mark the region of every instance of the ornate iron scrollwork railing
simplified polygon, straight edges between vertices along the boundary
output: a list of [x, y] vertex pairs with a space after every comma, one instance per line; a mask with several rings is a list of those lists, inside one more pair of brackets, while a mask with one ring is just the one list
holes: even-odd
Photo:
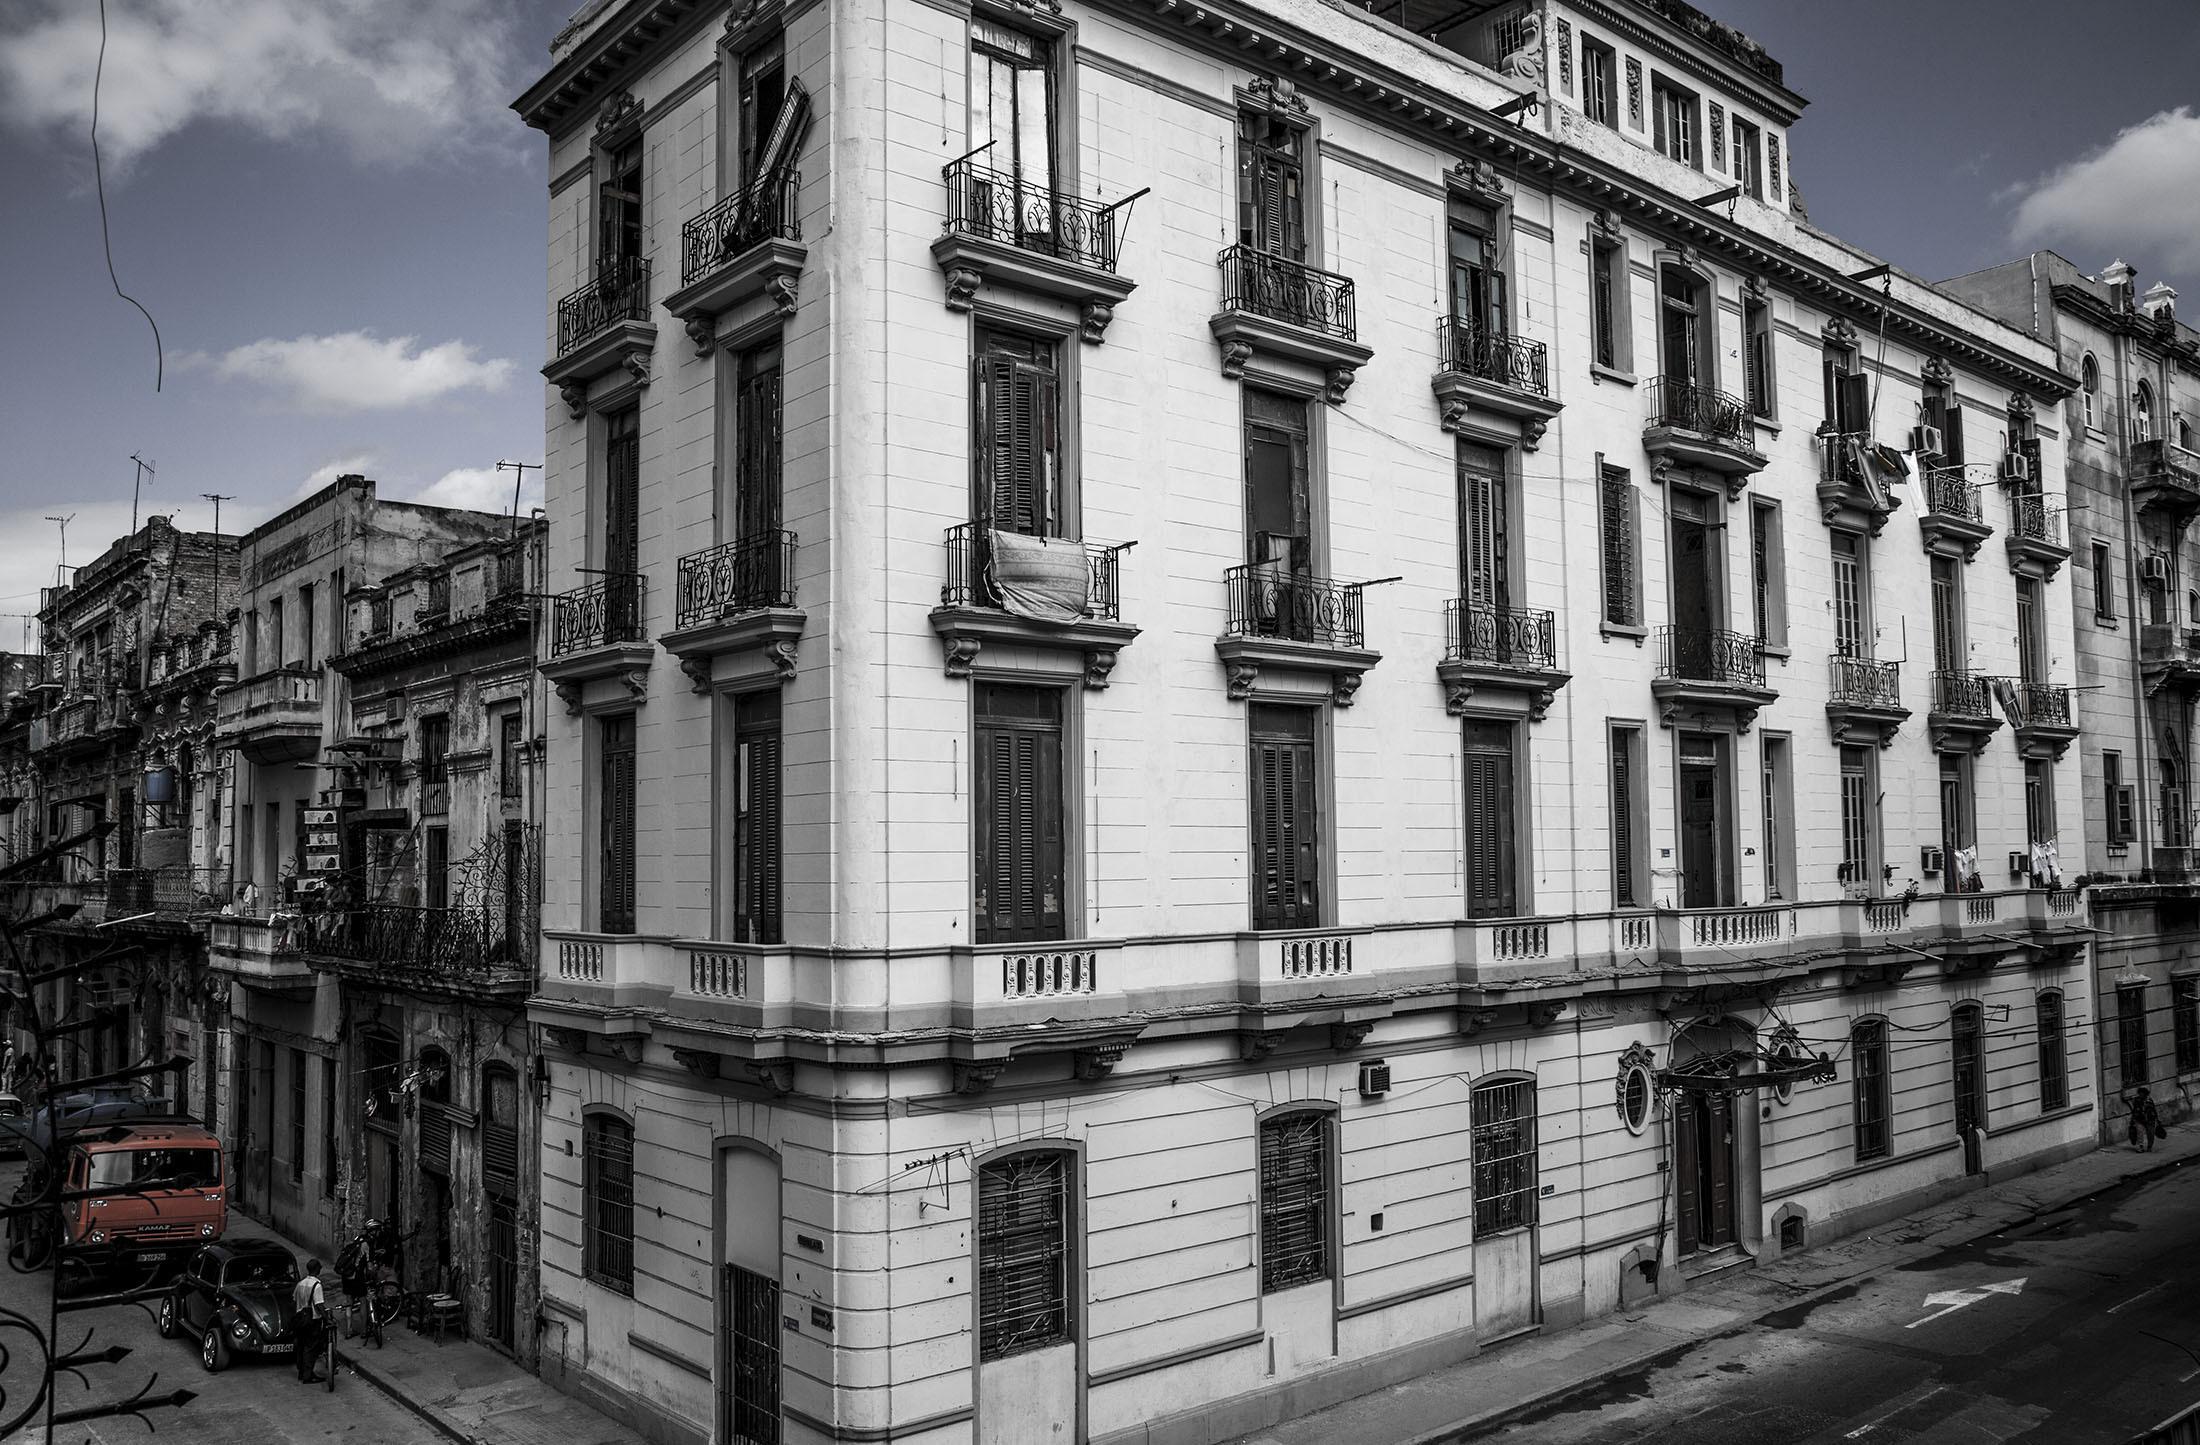
[[551, 656], [555, 658], [599, 646], [644, 640], [643, 627], [644, 578], [638, 574], [609, 574], [593, 583], [551, 598]]
[[1555, 621], [1553, 612], [1498, 607], [1465, 599], [1447, 600], [1447, 661], [1461, 661], [1517, 667], [1556, 668]]
[[799, 240], [801, 235], [797, 206], [800, 184], [800, 175], [790, 170], [776, 176], [767, 176], [743, 188], [685, 222], [682, 228], [682, 286], [691, 285], [745, 252], [770, 239]]
[[1671, 427], [1742, 447], [1754, 443], [1753, 425], [1747, 402], [1730, 394], [1685, 380], [1660, 376], [1650, 382], [1651, 427]]
[[2070, 690], [2066, 685], [2025, 681], [2012, 678], [2002, 680], [2012, 690], [2018, 705], [2021, 724], [2026, 725], [2070, 726], [2073, 720], [2070, 702]]
[[1758, 637], [1717, 629], [1699, 629], [1669, 625], [1659, 628], [1658, 675], [1664, 678], [1762, 689], [1765, 684], [1765, 667]]
[[1956, 716], [1977, 717], [1991, 717], [1991, 680], [1985, 676], [1957, 671], [1935, 671], [1932, 676], [1934, 710]]
[[677, 567], [676, 626], [685, 628], [726, 616], [771, 607], [791, 607], [794, 603], [794, 567], [797, 539], [792, 530], [774, 529], [682, 557]]
[[1443, 369], [1541, 396], [1548, 395], [1547, 349], [1544, 343], [1511, 336], [1464, 318], [1447, 316], [1439, 319], [1439, 336]]
[[1223, 278], [1223, 308], [1246, 312], [1352, 340], [1356, 337], [1355, 283], [1348, 278], [1240, 244], [1222, 251], [1218, 259]]
[[1363, 585], [1284, 571], [1273, 563], [1232, 567], [1225, 574], [1229, 595], [1228, 636], [1267, 637], [1353, 648], [1364, 647]]
[[558, 307], [557, 354], [563, 356], [622, 322], [651, 320], [650, 261], [639, 257], [619, 257], [606, 262], [596, 279], [561, 300]]
[[[999, 608], [1002, 604], [999, 591], [991, 576], [986, 526], [981, 523], [963, 523], [945, 530], [945, 577], [941, 591], [942, 606]], [[1112, 622], [1120, 618], [1120, 556], [1132, 543], [1075, 542], [1056, 538], [1057, 544], [1082, 547], [1089, 570], [1085, 619]]]
[[1119, 241], [1117, 212], [1121, 203], [1106, 205], [1028, 181], [1020, 175], [988, 169], [967, 156], [943, 168], [947, 191], [946, 229], [1112, 273], [1116, 270]]
[[1982, 486], [1967, 481], [1967, 468], [1962, 466], [1925, 469], [1921, 477], [1929, 511], [1934, 514], [1982, 524], [1984, 517], [1981, 498]]
[[2062, 545], [2063, 519], [2061, 507], [2040, 494], [2027, 492], [2012, 492], [2009, 498], [2011, 513], [2011, 531], [2014, 536], [2056, 546]]
[[1849, 656], [1836, 656], [1830, 659], [1832, 700], [1838, 703], [1871, 707], [1894, 708], [1900, 706], [1898, 669], [1896, 662]]
[[376, 964], [396, 972], [457, 978], [505, 973], [530, 967], [528, 959], [514, 954], [525, 947], [512, 936], [502, 909], [417, 907], [372, 902], [354, 908], [306, 917], [306, 950], [312, 954]]

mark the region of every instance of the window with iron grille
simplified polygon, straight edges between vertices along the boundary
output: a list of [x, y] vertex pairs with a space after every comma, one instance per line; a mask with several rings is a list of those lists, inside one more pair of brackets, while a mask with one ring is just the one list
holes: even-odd
[[2119, 1058], [2121, 1087], [2128, 1089], [2146, 1083], [2149, 1075], [2149, 1053], [2145, 1004], [2145, 989], [2143, 985], [2129, 985], [2117, 989], [2119, 1016]]
[[1269, 1294], [1330, 1276], [1332, 1114], [1302, 1110], [1262, 1119], [1259, 1128], [1261, 1256], [1262, 1291]]
[[2181, 1073], [2200, 1070], [2200, 976], [2187, 975], [2171, 979], [2176, 1070]]
[[1606, 466], [1600, 470], [1600, 521], [1605, 623], [1620, 626], [1640, 626], [1642, 620], [1639, 571], [1639, 525], [1629, 473], [1625, 469]]
[[2036, 1002], [2036, 1019], [2041, 1106], [2043, 1112], [2052, 1112], [2068, 1105], [2067, 1064], [2064, 1034], [2064, 998], [2058, 991], [2047, 991], [2038, 995]]
[[624, 1120], [608, 1114], [591, 1114], [584, 1121], [583, 1271], [587, 1278], [625, 1294], [633, 1293], [633, 1128]]
[[291, 1048], [289, 1052], [290, 1076], [290, 1102], [289, 1135], [290, 1175], [294, 1184], [302, 1181], [305, 1166], [306, 1144], [307, 1089], [306, 1082], [307, 1071], [306, 1054], [301, 1049]]
[[1853, 1076], [1855, 1154], [1859, 1162], [1885, 1157], [1891, 1152], [1890, 1116], [1891, 1108], [1887, 1034], [1884, 1019], [1866, 1019], [1854, 1024], [1850, 1039]]
[[1070, 1306], [1072, 1215], [1070, 1189], [1072, 1157], [1066, 1150], [1021, 1153], [983, 1166], [979, 1170], [977, 1234], [980, 1358], [988, 1361], [1074, 1339]]
[[1475, 1232], [1478, 1238], [1534, 1224], [1538, 1184], [1535, 1097], [1535, 1086], [1532, 1080], [1510, 1079], [1476, 1085], [1471, 1096], [1471, 1145], [1473, 1164]]

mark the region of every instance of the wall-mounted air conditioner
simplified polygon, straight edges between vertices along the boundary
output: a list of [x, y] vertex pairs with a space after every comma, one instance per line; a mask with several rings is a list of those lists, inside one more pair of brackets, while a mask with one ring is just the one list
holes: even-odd
[[1944, 449], [1944, 438], [1940, 428], [1927, 425], [1920, 425], [1912, 429], [1910, 450], [1918, 455], [1940, 456]]
[[1387, 1094], [1391, 1087], [1391, 1069], [1385, 1060], [1364, 1060], [1360, 1063], [1358, 1089], [1362, 1098], [1377, 1098]]
[[1921, 847], [1921, 872], [1928, 874], [1938, 874], [1944, 870], [1944, 849], [1936, 846]]

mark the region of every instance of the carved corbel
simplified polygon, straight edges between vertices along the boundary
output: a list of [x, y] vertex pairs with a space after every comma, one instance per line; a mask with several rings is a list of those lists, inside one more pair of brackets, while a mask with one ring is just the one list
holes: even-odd
[[777, 1096], [785, 1096], [793, 1091], [795, 1064], [791, 1058], [780, 1057], [769, 1059], [751, 1059], [742, 1061], [743, 1070], [750, 1082], [763, 1086]]
[[690, 679], [691, 692], [699, 696], [707, 696], [711, 692], [713, 680], [712, 658], [705, 654], [688, 654], [679, 657], [680, 670]]
[[964, 266], [953, 266], [945, 270], [945, 304], [950, 311], [967, 312], [973, 309], [975, 293], [982, 281], [982, 273], [975, 268]]
[[1337, 1052], [1348, 1052], [1360, 1046], [1372, 1030], [1373, 1020], [1355, 1020], [1355, 1021], [1332, 1023], [1329, 1027], [1331, 1049]]
[[646, 666], [619, 669], [618, 679], [626, 688], [631, 698], [638, 701], [644, 698], [647, 692], [648, 670]]
[[1822, 341], [1829, 346], [1845, 349], [1853, 348], [1858, 340], [1855, 326], [1844, 317], [1835, 316], [1828, 319], [1821, 330]]
[[1226, 662], [1227, 679], [1226, 684], [1228, 701], [1245, 701], [1250, 697], [1259, 677], [1259, 666], [1257, 662], [1243, 661]]
[[1461, 1010], [1459, 1018], [1459, 1028], [1462, 1035], [1470, 1037], [1478, 1035], [1492, 1026], [1496, 1021], [1499, 1012], [1495, 1009], [1486, 1007]]
[[957, 636], [944, 639], [945, 674], [954, 678], [968, 678], [971, 674], [973, 665], [982, 647], [982, 641], [976, 637]]
[[1288, 1030], [1240, 1030], [1238, 1036], [1241, 1059], [1249, 1063], [1259, 1062], [1274, 1052], [1284, 1043]]
[[721, 1065], [718, 1054], [706, 1051], [675, 1048], [671, 1051], [675, 1061], [692, 1074], [701, 1079], [714, 1080], [720, 1077]]
[[1110, 302], [1094, 300], [1083, 304], [1081, 319], [1081, 333], [1083, 341], [1093, 344], [1103, 344], [1106, 331], [1113, 320], [1114, 308]]
[[955, 1060], [952, 1067], [954, 1093], [972, 1095], [982, 1093], [989, 1089], [1007, 1067], [1007, 1059], [977, 1061]]
[[1737, 706], [1734, 710], [1737, 734], [1747, 735], [1754, 724], [1759, 709], [1755, 706]]
[[587, 413], [587, 386], [585, 382], [575, 380], [561, 383], [559, 387], [559, 394], [569, 413], [570, 417], [577, 420], [585, 417]]
[[1465, 715], [1475, 690], [1473, 682], [1465, 678], [1454, 676], [1440, 679], [1445, 691], [1445, 704], [1447, 715], [1456, 717]]
[[1465, 398], [1455, 395], [1442, 397], [1439, 401], [1441, 429], [1447, 432], [1458, 432], [1467, 422], [1471, 409]]
[[1334, 705], [1340, 708], [1351, 707], [1365, 675], [1356, 671], [1335, 673], [1332, 680], [1332, 692]]
[[1538, 1000], [1528, 1004], [1526, 1008], [1526, 1020], [1532, 1028], [1541, 1029], [1548, 1027], [1552, 1023], [1564, 1012], [1566, 1005], [1563, 1000]]
[[694, 313], [686, 318], [684, 324], [687, 333], [695, 347], [697, 358], [705, 358], [711, 355], [716, 346], [716, 331], [714, 318], [704, 313]]
[[1075, 1077], [1082, 1081], [1095, 1081], [1107, 1077], [1127, 1052], [1131, 1041], [1124, 1039], [1106, 1041], [1077, 1049], [1074, 1055]]
[[1236, 339], [1221, 343], [1222, 373], [1225, 379], [1235, 380], [1242, 378], [1246, 367], [1253, 357], [1253, 347], [1248, 343]]
[[1529, 706], [1529, 721], [1539, 722], [1544, 720], [1555, 699], [1556, 688], [1542, 687], [1535, 690], [1530, 699]]
[[763, 650], [765, 657], [774, 665], [779, 681], [783, 684], [792, 680], [796, 672], [796, 641], [790, 638], [775, 638], [765, 644]]
[[764, 285], [764, 292], [771, 300], [777, 314], [784, 318], [794, 316], [798, 306], [799, 273], [792, 271], [779, 271], [768, 277]]
[[621, 357], [621, 365], [637, 385], [645, 387], [651, 383], [651, 356], [648, 348], [636, 347], [625, 351]]
[[1325, 401], [1332, 405], [1342, 405], [1356, 377], [1356, 367], [1341, 364], [1328, 367], [1323, 394]]
[[1927, 383], [1937, 385], [1952, 385], [1954, 380], [1953, 368], [1945, 358], [1936, 355], [1927, 358], [1922, 367], [1922, 376]]
[[587, 1034], [579, 1029], [561, 1026], [545, 1025], [543, 1031], [545, 1045], [567, 1053], [578, 1054], [587, 1054]]
[[568, 714], [577, 716], [582, 712], [583, 684], [577, 679], [560, 679], [553, 682], [553, 689]]
[[628, 1035], [604, 1039], [606, 1054], [619, 1059], [630, 1065], [637, 1065], [641, 1062], [644, 1051], [644, 1041], [641, 1036]]
[[1089, 690], [1105, 690], [1109, 685], [1111, 675], [1118, 661], [1118, 651], [1112, 648], [1091, 648], [1084, 653], [1085, 668], [1084, 685]]
[[1522, 423], [1521, 434], [1523, 450], [1536, 451], [1548, 429], [1547, 421], [1539, 418], [1529, 418]]

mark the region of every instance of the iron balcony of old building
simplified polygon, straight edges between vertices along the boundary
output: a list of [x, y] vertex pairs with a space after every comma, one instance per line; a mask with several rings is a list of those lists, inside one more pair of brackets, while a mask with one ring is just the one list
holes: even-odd
[[1764, 468], [1768, 458], [1755, 447], [1755, 419], [1746, 400], [1683, 377], [1658, 376], [1648, 383], [1650, 412], [1643, 435], [1644, 447], [1658, 467], [1698, 468], [1721, 474], [1730, 499], [1738, 497], [1749, 476]]
[[1438, 319], [1439, 367], [1432, 381], [1443, 427], [1450, 432], [1495, 423], [1502, 434], [1517, 435], [1524, 449], [1534, 450], [1562, 405], [1549, 398], [1546, 344], [1511, 335], [1469, 319], [1447, 315]]
[[682, 557], [678, 565], [674, 628], [658, 641], [678, 657], [696, 693], [706, 695], [714, 683], [716, 658], [761, 651], [775, 666], [782, 682], [793, 675], [796, 647], [806, 623], [806, 614], [796, 608], [797, 534], [776, 527]]
[[1767, 685], [1761, 638], [1733, 631], [1664, 625], [1657, 629], [1658, 650], [1652, 687], [1665, 726], [1675, 726], [1689, 714], [1714, 713], [1732, 718], [1739, 732], [1748, 732], [1759, 709], [1775, 701], [1779, 694]]
[[1363, 590], [1375, 582], [1345, 582], [1287, 569], [1276, 563], [1235, 566], [1226, 570], [1227, 610], [1224, 635], [1217, 640], [1217, 651], [1226, 669], [1229, 698], [1248, 700], [1264, 667], [1319, 673], [1330, 678], [1334, 702], [1349, 707], [1365, 673], [1382, 655], [1366, 647]]
[[1971, 481], [1966, 466], [1959, 465], [1922, 469], [1919, 480], [1926, 507], [1918, 521], [1926, 550], [1973, 559], [1981, 544], [1995, 530], [1986, 519], [1983, 501], [1985, 486]]
[[2167, 686], [2188, 695], [2200, 690], [2200, 626], [2171, 623], [2145, 623], [2140, 626], [2140, 653], [2141, 667], [2150, 693]]
[[634, 386], [647, 384], [656, 331], [651, 304], [651, 261], [641, 256], [613, 256], [602, 262], [594, 278], [558, 303], [555, 357], [542, 371], [546, 379], [558, 388], [571, 416], [578, 419], [587, 413], [591, 383], [622, 370]]
[[636, 698], [646, 691], [647, 675], [654, 648], [645, 631], [646, 579], [638, 573], [600, 573], [597, 580], [549, 598], [550, 630], [547, 658], [538, 669], [549, 679], [570, 713], [579, 713], [586, 684], [603, 679], [620, 679]]
[[1095, 690], [1107, 687], [1120, 650], [1136, 638], [1141, 629], [1122, 620], [1121, 557], [1135, 545], [1062, 538], [1034, 538], [1002, 533], [975, 521], [946, 529], [944, 541], [944, 575], [939, 604], [929, 619], [942, 640], [947, 675], [965, 678], [985, 644], [1029, 646], [1079, 653], [1084, 661], [1084, 685]]
[[1223, 375], [1236, 380], [1250, 373], [1258, 379], [1273, 367], [1287, 373], [1305, 367], [1317, 378], [1326, 401], [1340, 405], [1357, 372], [1374, 354], [1357, 340], [1355, 284], [1350, 278], [1241, 243], [1225, 249], [1218, 256], [1222, 287], [1222, 308], [1209, 322], [1221, 349]]
[[532, 929], [518, 911], [495, 907], [425, 907], [375, 902], [304, 916], [302, 950], [312, 958], [330, 961], [343, 972], [454, 993], [522, 994], [533, 984]]
[[1555, 618], [1551, 611], [1512, 608], [1456, 597], [1446, 602], [1446, 652], [1436, 671], [1446, 694], [1447, 712], [1455, 716], [1493, 711], [1508, 714], [1524, 713], [1531, 721], [1540, 721], [1570, 674], [1558, 669]]
[[2164, 438], [2151, 438], [2134, 443], [2131, 449], [2130, 487], [2133, 504], [2141, 513], [2152, 511], [2180, 525], [2200, 513], [2200, 455]]
[[321, 676], [319, 669], [290, 666], [274, 668], [226, 687], [220, 695], [215, 732], [215, 746], [237, 748], [251, 761], [258, 763], [304, 760], [317, 750], [322, 729]]
[[2072, 708], [2071, 689], [2066, 685], [2003, 677], [1989, 680], [1997, 701], [2012, 723], [2020, 753], [2027, 758], [2059, 759], [2080, 731]]
[[113, 925], [133, 924], [140, 927], [172, 931], [194, 928], [193, 920], [217, 912], [232, 893], [228, 869], [177, 864], [106, 871], [105, 880], [105, 917]]
[[752, 181], [688, 220], [682, 227], [681, 288], [665, 299], [665, 308], [682, 321], [699, 356], [707, 356], [719, 343], [719, 323], [759, 296], [781, 315], [791, 314], [797, 304], [800, 276], [807, 259], [799, 214], [800, 172], [788, 169]]
[[1837, 655], [1831, 658], [1829, 698], [1826, 709], [1835, 745], [1888, 745], [1910, 713], [1900, 702], [1898, 663], [1864, 657]]
[[1819, 436], [1820, 468], [1816, 495], [1823, 518], [1828, 525], [1877, 536], [1882, 532], [1888, 519], [1901, 505], [1900, 496], [1890, 488], [1883, 466], [1874, 476], [1876, 445], [1866, 433], [1824, 433]]
[[1064, 192], [1013, 171], [994, 170], [982, 163], [992, 143], [943, 167], [946, 201], [943, 233], [931, 251], [945, 278], [947, 306], [954, 311], [971, 310], [982, 287], [1005, 287], [1071, 303], [1079, 308], [1081, 336], [1090, 343], [1102, 342], [1115, 308], [1135, 289], [1135, 283], [1118, 275], [1118, 257], [1127, 210], [1145, 191], [1108, 203]]
[[2005, 543], [2011, 568], [2018, 575], [2051, 581], [2071, 554], [2063, 536], [2063, 508], [2040, 493], [2018, 489], [2010, 492], [2008, 499], [2011, 516]]
[[1975, 753], [1983, 749], [1990, 737], [2004, 725], [1996, 713], [1991, 678], [1962, 671], [1938, 670], [1931, 674], [1932, 703], [1928, 716], [1928, 730], [1934, 750], [1944, 753]]

